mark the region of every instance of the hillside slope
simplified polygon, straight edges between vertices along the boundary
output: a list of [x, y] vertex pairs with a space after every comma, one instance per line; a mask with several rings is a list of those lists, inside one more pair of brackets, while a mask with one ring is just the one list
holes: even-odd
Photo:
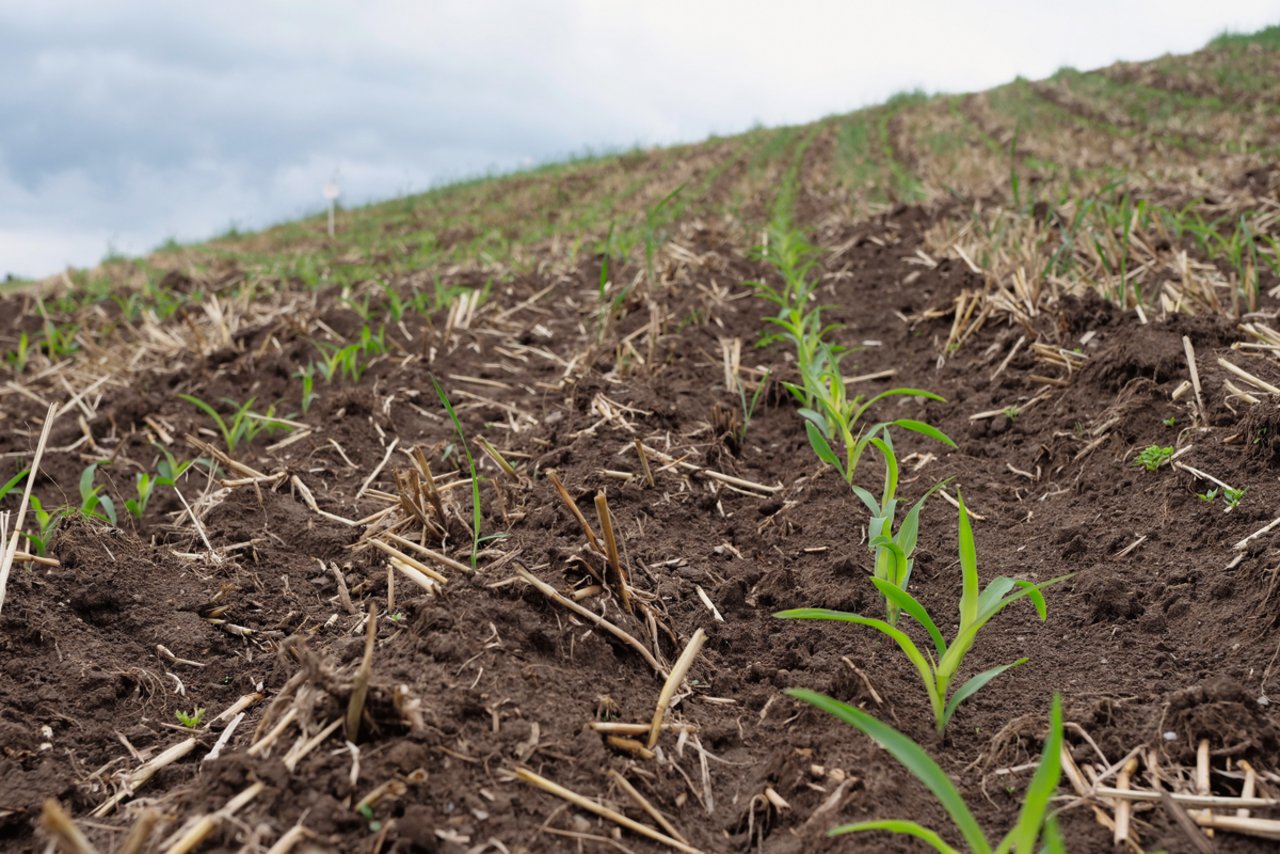
[[[971, 843], [925, 788], [861, 732], [784, 694], [789, 687], [820, 691], [899, 728], [936, 759], [993, 839], [1015, 824], [1046, 742], [1052, 696], [1061, 695], [1067, 724], [1055, 810], [1070, 851], [1105, 850], [1125, 820], [1129, 850], [1201, 851], [1209, 824], [1217, 851], [1270, 851], [1280, 819], [1280, 717], [1272, 700], [1279, 636], [1275, 509], [1280, 503], [1280, 169], [1280, 28], [1218, 40], [1201, 52], [955, 96], [904, 95], [871, 110], [685, 146], [580, 161], [340, 212], [332, 240], [320, 218], [106, 264], [0, 297], [0, 529], [24, 533], [0, 577], [0, 842], [7, 851], [42, 851], [51, 832], [76, 851], [54, 802], [97, 850], [134, 850], [361, 851], [722, 851], [923, 850], [904, 836], [826, 837], [841, 822], [910, 817], [954, 844]], [[896, 470], [899, 505], [924, 500], [908, 589], [950, 638], [965, 603], [965, 501], [983, 583], [1002, 575], [1044, 585], [1045, 613], [1019, 600], [983, 628], [956, 679], [1023, 660], [962, 703], [941, 734], [921, 680], [894, 640], [866, 625], [775, 618], [775, 611], [814, 607], [885, 618], [865, 507], [834, 468], [876, 497]], [[1124, 808], [1092, 791], [1123, 770], [1134, 789], [1265, 800]], [[923, 649], [940, 640], [905, 614], [898, 625]], [[931, 392], [885, 395], [845, 434], [860, 402], [903, 387]], [[893, 447], [854, 443], [875, 422]], [[687, 651], [688, 678], [669, 677]]]

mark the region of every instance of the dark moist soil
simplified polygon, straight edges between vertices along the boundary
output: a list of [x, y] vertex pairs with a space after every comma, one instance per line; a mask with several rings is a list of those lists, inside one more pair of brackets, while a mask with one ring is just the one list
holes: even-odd
[[[664, 327], [650, 358], [644, 332], [621, 371], [613, 344], [649, 322], [637, 303], [606, 346], [594, 348], [596, 267], [520, 278], [496, 291], [471, 330], [413, 329], [402, 354], [374, 366], [359, 384], [325, 384], [305, 420], [316, 432], [274, 453], [263, 436], [234, 456], [264, 473], [297, 473], [327, 511], [357, 520], [388, 505], [357, 493], [392, 441], [423, 448], [443, 480], [458, 463], [429, 378], [441, 378], [470, 437], [484, 436], [520, 464], [519, 484], [484, 459], [484, 533], [503, 531], [472, 574], [450, 570], [443, 593], [428, 596], [398, 576], [395, 613], [382, 615], [358, 757], [334, 734], [289, 771], [282, 760], [300, 735], [295, 724], [269, 752], [245, 752], [282, 690], [309, 736], [344, 714], [363, 644], [363, 612], [387, 606], [387, 561], [372, 549], [351, 550], [363, 532], [314, 514], [289, 485], [242, 485], [197, 504], [209, 542], [227, 556], [215, 565], [191, 525], [172, 526], [178, 499], [163, 489], [141, 525], [66, 519], [49, 545], [60, 566], [15, 569], [0, 620], [0, 843], [11, 852], [43, 849], [36, 822], [43, 799], [57, 797], [101, 850], [115, 850], [144, 805], [161, 809], [160, 840], [259, 781], [266, 787], [206, 842], [205, 850], [263, 850], [300, 822], [320, 851], [607, 851], [615, 828], [513, 777], [520, 766], [647, 821], [607, 775], [620, 771], [699, 848], [710, 851], [922, 850], [915, 842], [883, 835], [827, 840], [823, 831], [842, 821], [909, 816], [960, 840], [926, 791], [865, 736], [783, 695], [785, 687], [809, 687], [868, 710], [921, 742], [953, 777], [992, 836], [1011, 826], [1043, 740], [1052, 693], [1063, 694], [1071, 752], [1083, 763], [1108, 764], [1147, 744], [1171, 778], [1185, 774], [1205, 738], [1220, 769], [1241, 759], [1275, 772], [1280, 730], [1268, 693], [1277, 651], [1275, 580], [1280, 533], [1233, 545], [1268, 522], [1280, 500], [1280, 412], [1273, 403], [1227, 405], [1220, 355], [1280, 383], [1280, 365], [1228, 350], [1237, 335], [1230, 321], [1186, 316], [1147, 324], [1096, 300], [1074, 300], [1033, 320], [1042, 340], [1089, 357], [1072, 375], [1021, 349], [998, 371], [1023, 329], [992, 323], [940, 365], [956, 294], [983, 282], [951, 260], [931, 267], [914, 254], [931, 215], [906, 208], [876, 222], [827, 229], [823, 299], [851, 348], [846, 373], [897, 372], [853, 387], [865, 395], [899, 384], [936, 390], [947, 403], [886, 399], [876, 416], [925, 418], [957, 439], [958, 451], [900, 432], [906, 501], [946, 478], [974, 511], [980, 573], [1038, 580], [1074, 573], [1049, 591], [1047, 623], [1021, 602], [988, 625], [965, 664], [966, 674], [1030, 656], [964, 704], [940, 739], [915, 675], [890, 641], [855, 625], [774, 620], [775, 610], [811, 605], [877, 614], [861, 506], [811, 452], [794, 405], [774, 386], [739, 445], [715, 428], [740, 407], [724, 382], [719, 339], [742, 338], [744, 364], [791, 376], [782, 346], [754, 349], [766, 307], [739, 285], [767, 274], [715, 229], [686, 228], [664, 266]], [[118, 506], [133, 477], [126, 461], [153, 462], [151, 417], [178, 437], [209, 425], [175, 394], [284, 401], [281, 412], [298, 410], [293, 369], [314, 355], [300, 316], [243, 330], [232, 346], [109, 389], [87, 427], [100, 447], [48, 454], [35, 490], [50, 507], [76, 496], [79, 471], [101, 451]], [[586, 726], [593, 720], [650, 721], [662, 682], [637, 653], [512, 577], [519, 564], [564, 593], [584, 584], [584, 535], [544, 476], [553, 467], [594, 525], [593, 494], [605, 487], [637, 596], [656, 615], [658, 655], [672, 663], [698, 628], [708, 636], [671, 718], [697, 728], [692, 738], [664, 734], [655, 759], [637, 759]], [[925, 508], [912, 590], [952, 631], [959, 588], [955, 508], [935, 495]], [[638, 470], [634, 439], [690, 462], [781, 490], [762, 496], [659, 468], [654, 488], [601, 473]], [[1131, 461], [1151, 444], [1195, 446], [1179, 460], [1248, 491], [1235, 511], [1197, 497], [1209, 485], [1167, 467], [1149, 474]], [[9, 394], [0, 481], [24, 466], [42, 407]], [[193, 734], [199, 744], [104, 816], [89, 818], [134, 767]], [[1136, 813], [1144, 846], [1176, 852], [1195, 850], [1160, 808]], [[1060, 817], [1073, 851], [1109, 850], [1110, 839], [1085, 806]], [[1182, 336], [1195, 344], [1209, 427], [1195, 425], [1190, 396], [1170, 400], [1187, 373]], [[227, 724], [211, 720], [240, 696], [262, 692], [217, 759], [202, 762]], [[607, 596], [583, 602], [653, 648], [654, 631]], [[350, 311], [322, 299], [314, 314], [345, 335], [361, 325]], [[54, 426], [51, 449], [75, 444], [83, 429], [70, 414]], [[1272, 851], [1265, 843], [1219, 832], [1218, 851]], [[389, 491], [408, 461], [398, 450], [371, 486]], [[388, 780], [403, 784], [361, 816], [352, 805]], [[177, 724], [175, 711], [209, 710], [195, 733]], [[466, 533], [456, 521], [446, 550], [466, 560]], [[458, 519], [470, 518], [465, 489], [447, 493]], [[207, 476], [189, 474], [182, 495], [196, 502]], [[629, 832], [617, 841], [636, 852], [660, 848]], [[868, 457], [858, 479], [876, 485], [880, 464]], [[1215, 775], [1214, 792], [1238, 793], [1238, 780]], [[353, 607], [343, 605], [332, 568], [342, 573]]]

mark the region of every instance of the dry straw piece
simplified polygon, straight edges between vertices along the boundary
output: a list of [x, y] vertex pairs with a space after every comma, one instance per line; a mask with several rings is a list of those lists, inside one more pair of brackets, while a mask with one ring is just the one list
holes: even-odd
[[698, 849], [666, 834], [635, 821], [610, 808], [601, 805], [553, 782], [525, 768], [516, 768], [514, 772], [517, 778], [627, 829], [640, 834], [652, 840], [688, 854], [699, 854]]
[[660, 736], [662, 723], [669, 703], [683, 681], [705, 641], [707, 635], [700, 627], [695, 632], [671, 670], [661, 690], [649, 732], [647, 747], [651, 749], [655, 747]]
[[17, 547], [34, 483], [55, 416], [55, 405], [49, 404], [40, 439], [37, 445], [33, 461], [26, 479], [26, 483], [11, 537], [7, 543], [0, 542], [0, 607], [1, 611], [4, 604], [8, 578], [17, 553]]

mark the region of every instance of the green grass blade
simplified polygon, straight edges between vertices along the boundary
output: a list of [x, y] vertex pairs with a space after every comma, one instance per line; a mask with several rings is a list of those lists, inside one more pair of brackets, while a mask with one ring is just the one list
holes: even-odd
[[920, 746], [901, 732], [858, 709], [819, 693], [803, 689], [788, 689], [785, 693], [832, 715], [869, 736], [888, 752], [933, 793], [956, 825], [969, 848], [980, 854], [989, 854], [991, 847], [976, 820], [950, 778]]
[[896, 539], [902, 547], [904, 552], [909, 556], [914, 550], [917, 543], [919, 527], [919, 517], [928, 498], [944, 485], [946, 480], [937, 484], [929, 490], [910, 508], [901, 525]]
[[945, 398], [935, 393], [925, 390], [906, 387], [900, 387], [887, 390], [876, 395], [867, 400], [856, 410], [855, 419], [861, 417], [865, 411], [878, 401], [891, 396], [907, 396], [918, 397], [941, 402], [945, 402]]
[[869, 491], [854, 484], [850, 484], [850, 487], [853, 492], [869, 510], [874, 518], [879, 517], [883, 515], [880, 505]]
[[957, 448], [956, 443], [948, 436], [937, 428], [924, 422], [912, 419], [898, 419], [888, 423], [925, 436], [952, 448]]
[[959, 557], [962, 573], [962, 593], [960, 603], [960, 622], [962, 627], [970, 626], [978, 622], [979, 582], [976, 563], [976, 548], [970, 521], [961, 493], [958, 488], [956, 492], [959, 520]]
[[179, 398], [195, 406], [214, 420], [222, 435], [229, 452], [234, 450], [234, 440], [225, 422], [219, 413], [205, 401], [190, 394], [178, 394]]
[[105, 495], [98, 498], [98, 505], [102, 510], [102, 514], [110, 523], [113, 527], [118, 526], [118, 519], [114, 504], [111, 498]]
[[[999, 851], [1013, 850], [1019, 854], [1035, 854], [1037, 841], [1044, 826], [1049, 803], [1058, 786], [1061, 772], [1061, 751], [1063, 740], [1063, 722], [1061, 697], [1055, 693], [1051, 709], [1049, 729], [1038, 768], [1027, 789], [1017, 823], [1001, 843]], [[1051, 832], [1046, 834], [1046, 843], [1051, 842]]]
[[94, 481], [98, 463], [93, 463], [83, 469], [79, 481], [79, 491], [82, 502], [82, 506], [90, 503], [91, 499], [95, 496]]
[[939, 657], [945, 654], [947, 646], [940, 631], [922, 604], [909, 593], [899, 587], [876, 578], [871, 578], [872, 582], [885, 597], [914, 619], [929, 633]]
[[914, 837], [923, 841], [942, 854], [961, 854], [958, 850], [948, 844], [934, 831], [915, 822], [907, 820], [874, 820], [836, 826], [828, 831], [827, 835], [833, 837], [847, 834], [879, 830]]
[[467, 460], [472, 486], [473, 520], [473, 546], [470, 558], [470, 564], [473, 569], [477, 566], [481, 524], [482, 518], [479, 481], [475, 464], [461, 424], [447, 396], [433, 376], [432, 383], [442, 404], [454, 426], [458, 435], [460, 444]]
[[818, 608], [807, 608], [776, 612], [773, 617], [783, 619], [815, 619], [847, 622], [872, 628], [886, 635], [895, 641], [906, 656], [916, 668], [923, 682], [936, 718], [942, 715], [944, 698], [939, 695], [934, 667], [907, 634], [886, 621], [845, 612]]
[[1026, 662], [1030, 659], [1024, 657], [1008, 664], [998, 666], [982, 672], [970, 678], [954, 693], [948, 702], [944, 714], [942, 724], [944, 728], [960, 704], [998, 676], [1010, 669]]
[[821, 432], [812, 421], [806, 420], [805, 426], [810, 445], [820, 460], [834, 468], [843, 478], [845, 474], [844, 468], [840, 461]]
[[0, 499], [2, 499], [23, 481], [29, 473], [31, 469], [27, 468], [22, 470], [1, 487], [0, 485]]
[[1035, 584], [1023, 581], [1013, 580], [1014, 584], [1020, 587], [1018, 591], [1011, 593], [979, 612], [977, 624], [982, 624], [1009, 605], [1024, 597], [1031, 598], [1036, 607], [1037, 613], [1042, 621], [1047, 618], [1047, 607], [1044, 601], [1041, 591], [1050, 586], [1070, 578], [1072, 574], [1068, 574]]

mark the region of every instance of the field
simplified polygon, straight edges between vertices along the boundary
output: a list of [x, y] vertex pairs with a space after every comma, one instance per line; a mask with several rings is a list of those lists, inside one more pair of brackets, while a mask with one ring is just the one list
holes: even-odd
[[[903, 95], [861, 112], [686, 146], [599, 156], [338, 213], [332, 239], [323, 216], [102, 265], [0, 292], [0, 511], [16, 552], [0, 568], [0, 848], [81, 851], [923, 851], [929, 840], [875, 829], [828, 838], [837, 824], [907, 818], [941, 834], [937, 844], [983, 850], [862, 713], [903, 732], [943, 769], [994, 847], [1026, 808], [1033, 845], [1045, 802], [1067, 850], [1267, 852], [1280, 840], [1280, 544], [1280, 93], [1280, 28], [1219, 39], [1195, 54], [1021, 81], [970, 96]], [[955, 664], [955, 683], [1026, 658], [968, 695], [941, 728], [920, 670]], [[994, 600], [977, 597], [975, 581], [1022, 597], [980, 629], [967, 656], [942, 652]], [[855, 727], [787, 690], [818, 692], [854, 709]], [[836, 609], [862, 622], [776, 617], [792, 609]]]

